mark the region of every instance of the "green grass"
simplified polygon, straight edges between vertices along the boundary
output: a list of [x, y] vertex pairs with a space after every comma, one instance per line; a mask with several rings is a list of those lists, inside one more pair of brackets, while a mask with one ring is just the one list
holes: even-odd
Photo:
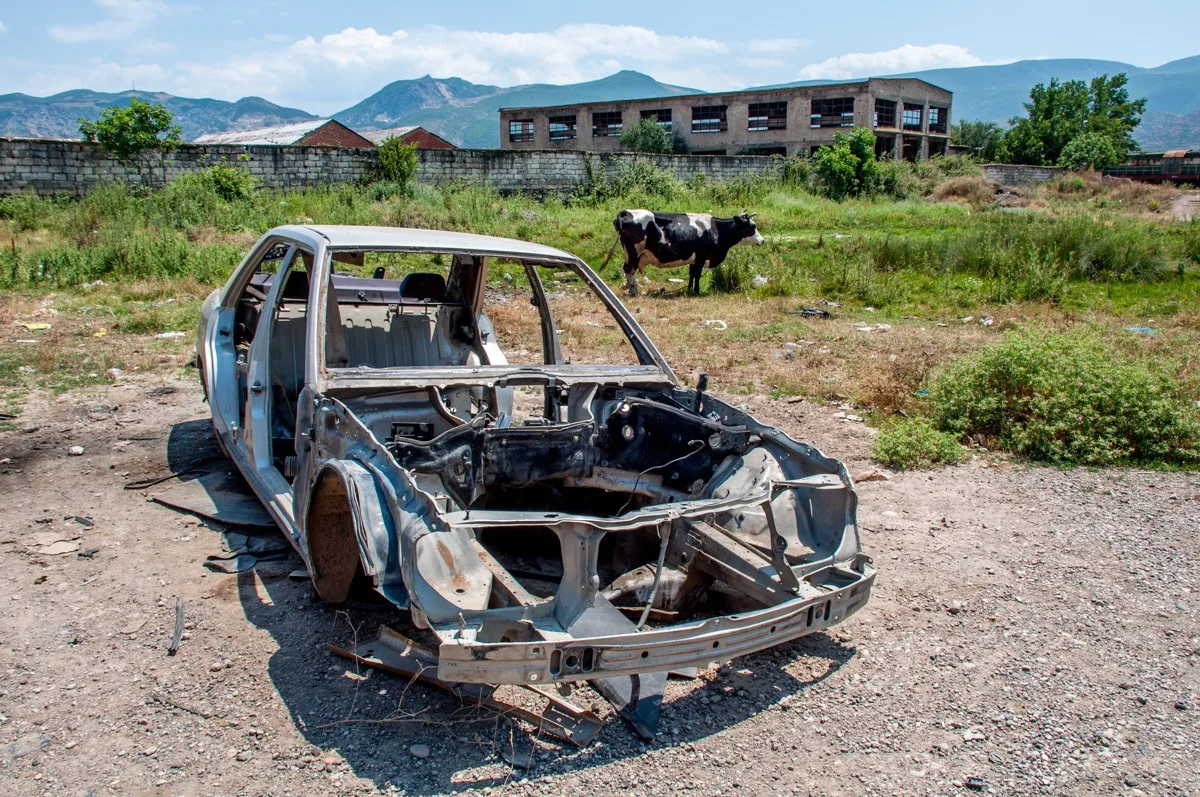
[[[771, 296], [824, 297], [899, 315], [1033, 301], [1078, 308], [1106, 306], [1116, 311], [1183, 307], [1200, 296], [1197, 263], [1200, 252], [1200, 226], [1132, 218], [1126, 210], [1096, 211], [1094, 196], [1055, 195], [1055, 212], [974, 211], [965, 205], [923, 199], [830, 201], [775, 178], [748, 178], [724, 184], [697, 179], [684, 183], [643, 163], [581, 190], [574, 198], [541, 201], [525, 196], [504, 197], [480, 186], [409, 186], [401, 192], [383, 186], [327, 186], [305, 191], [254, 190], [227, 175], [189, 174], [157, 192], [143, 194], [122, 185], [105, 185], [78, 202], [18, 195], [0, 201], [0, 229], [8, 227], [10, 246], [0, 247], [0, 288], [45, 290], [102, 281], [182, 280], [209, 287], [220, 284], [255, 238], [274, 226], [289, 223], [374, 224], [454, 229], [533, 240], [572, 251], [597, 267], [613, 241], [612, 220], [619, 208], [643, 206], [666, 210], [708, 211], [723, 216], [754, 210], [767, 243], [758, 248], [735, 247], [722, 269], [704, 274], [704, 290], [766, 298]], [[936, 181], [962, 171], [956, 160], [943, 165], [893, 165], [914, 186], [903, 192], [917, 198], [932, 191]], [[621, 256], [618, 251], [603, 276], [618, 283]], [[659, 282], [678, 273], [651, 272], [650, 279]]]

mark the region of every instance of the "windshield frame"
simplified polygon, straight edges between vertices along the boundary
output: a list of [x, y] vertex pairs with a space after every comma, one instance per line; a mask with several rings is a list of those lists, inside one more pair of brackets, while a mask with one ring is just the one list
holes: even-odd
[[[605, 282], [582, 260], [573, 256], [520, 255], [509, 252], [456, 248], [387, 246], [336, 246], [325, 244], [316, 252], [309, 318], [309, 337], [315, 344], [308, 347], [309, 369], [317, 378], [314, 386], [321, 392], [339, 388], [406, 387], [443, 386], [449, 384], [531, 384], [545, 381], [655, 384], [679, 386], [679, 380], [646, 333]], [[571, 272], [600, 301], [612, 316], [633, 348], [641, 364], [626, 366], [551, 363], [543, 365], [419, 366], [380, 368], [361, 366], [339, 368], [326, 365], [325, 317], [334, 255], [361, 252], [443, 255], [453, 259], [457, 255], [484, 259], [479, 274], [476, 294], [481, 302], [491, 259], [521, 262], [529, 278], [542, 320], [544, 350], [561, 360], [561, 351], [551, 309], [536, 268], [541, 267]], [[485, 306], [472, 308], [477, 312], [487, 310]]]

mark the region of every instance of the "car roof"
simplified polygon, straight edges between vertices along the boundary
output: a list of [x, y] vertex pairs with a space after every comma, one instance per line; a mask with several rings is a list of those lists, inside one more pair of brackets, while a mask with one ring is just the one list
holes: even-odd
[[424, 229], [370, 226], [328, 225], [291, 225], [277, 228], [272, 233], [287, 236], [310, 238], [314, 233], [326, 239], [328, 246], [335, 248], [357, 249], [388, 248], [476, 253], [502, 257], [546, 259], [561, 261], [578, 261], [577, 257], [561, 250], [539, 244], [511, 239], [460, 232]]

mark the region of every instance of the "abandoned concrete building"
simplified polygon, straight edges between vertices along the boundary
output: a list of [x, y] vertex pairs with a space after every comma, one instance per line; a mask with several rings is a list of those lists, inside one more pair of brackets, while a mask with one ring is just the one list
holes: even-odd
[[834, 133], [853, 127], [869, 128], [875, 133], [877, 155], [918, 160], [948, 152], [952, 92], [916, 78], [871, 78], [837, 83], [710, 94], [701, 94], [547, 107], [501, 108], [500, 115], [502, 150], [573, 150], [602, 153], [622, 151], [620, 136], [625, 126], [646, 118], [654, 119], [671, 133], [681, 135], [691, 154], [718, 154], [787, 155], [808, 154], [832, 142]]

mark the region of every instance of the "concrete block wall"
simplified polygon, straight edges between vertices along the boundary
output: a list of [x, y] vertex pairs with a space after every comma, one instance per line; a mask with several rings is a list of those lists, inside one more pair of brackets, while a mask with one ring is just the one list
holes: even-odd
[[1005, 186], [1015, 187], [1050, 181], [1063, 174], [1065, 170], [1061, 167], [1006, 164], [986, 164], [982, 167], [987, 179]]
[[[247, 169], [263, 185], [278, 188], [308, 188], [319, 184], [366, 181], [378, 160], [375, 149], [298, 146], [187, 145], [170, 152], [145, 152], [130, 162], [121, 162], [95, 145], [72, 141], [0, 138], [0, 196], [30, 190], [43, 194], [82, 195], [100, 183], [118, 181], [158, 188], [185, 173], [222, 163]], [[459, 182], [488, 185], [502, 192], [567, 193], [586, 182], [590, 163], [593, 173], [614, 173], [625, 165], [644, 159], [686, 180], [702, 173], [709, 181], [727, 181], [751, 175], [774, 175], [782, 167], [779, 158], [752, 156], [642, 155], [626, 153], [588, 153], [569, 150], [419, 150], [417, 180], [438, 185]], [[983, 167], [989, 179], [1007, 185], [1023, 185], [1055, 178], [1063, 170], [1052, 167], [989, 165]]]
[[72, 141], [0, 138], [0, 196], [30, 190], [43, 195], [58, 194], [83, 195], [101, 182], [123, 182], [157, 188], [183, 174], [221, 163], [245, 168], [263, 185], [280, 188], [302, 188], [319, 184], [362, 180], [367, 177], [376, 160], [375, 150], [309, 146], [261, 147], [186, 145], [169, 152], [146, 152], [125, 163], [93, 144]]

